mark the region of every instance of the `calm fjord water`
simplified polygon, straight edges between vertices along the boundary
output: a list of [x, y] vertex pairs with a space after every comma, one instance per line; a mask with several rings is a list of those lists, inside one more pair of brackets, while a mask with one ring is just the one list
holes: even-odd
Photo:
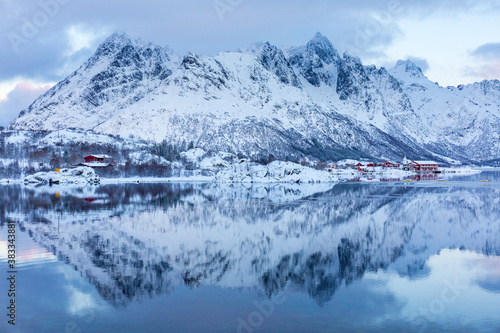
[[[0, 332], [373, 332], [500, 332], [500, 172], [485, 172], [480, 175], [450, 178], [447, 182], [430, 181], [409, 183], [281, 185], [147, 184], [109, 185], [85, 189], [29, 188], [18, 186], [0, 186], [0, 291], [3, 311]], [[17, 221], [17, 315], [15, 328], [7, 324], [7, 221]], [[479, 179], [489, 179], [490, 183], [480, 183]]]

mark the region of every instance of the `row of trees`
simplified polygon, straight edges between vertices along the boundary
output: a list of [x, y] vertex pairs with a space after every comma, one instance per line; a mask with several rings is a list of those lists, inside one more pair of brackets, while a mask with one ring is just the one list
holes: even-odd
[[[0, 178], [18, 178], [23, 174], [31, 174], [41, 171], [50, 171], [59, 168], [70, 167], [84, 161], [83, 157], [92, 153], [100, 153], [112, 156], [115, 163], [114, 167], [96, 169], [97, 173], [105, 177], [123, 177], [136, 176], [165, 177], [173, 175], [170, 165], [163, 165], [154, 160], [139, 161], [135, 163], [131, 162], [130, 154], [144, 148], [144, 144], [135, 146], [125, 145], [117, 139], [116, 144], [103, 143], [73, 142], [66, 143], [62, 140], [54, 145], [40, 145], [34, 144], [47, 135], [47, 132], [29, 132], [30, 140], [9, 140], [9, 136], [16, 134], [12, 132], [0, 132]], [[171, 162], [180, 160], [180, 153], [195, 147], [193, 142], [176, 145], [164, 141], [158, 144], [152, 143], [146, 146], [146, 152], [162, 157]]]
[[54, 145], [39, 144], [39, 140], [46, 136], [49, 132], [35, 131], [22, 133], [28, 137], [24, 138], [14, 132], [0, 132], [0, 178], [17, 178], [23, 174], [31, 174], [40, 171], [48, 171], [63, 167], [70, 167], [83, 161], [83, 156], [92, 153], [103, 153], [113, 156], [117, 162], [122, 163], [128, 159], [129, 149], [122, 150], [117, 140], [117, 145], [105, 143], [103, 144], [82, 142], [78, 143], [72, 142], [64, 143], [62, 140]]
[[[0, 178], [17, 178], [22, 174], [31, 174], [35, 172], [53, 170], [57, 168], [70, 167], [84, 161], [82, 157], [92, 153], [101, 153], [113, 156], [116, 165], [112, 168], [96, 169], [101, 176], [108, 177], [149, 176], [161, 177], [170, 176], [178, 170], [172, 170], [171, 166], [163, 165], [152, 159], [151, 155], [161, 157], [170, 162], [181, 161], [185, 169], [192, 169], [187, 162], [181, 160], [181, 153], [195, 147], [194, 142], [174, 144], [164, 140], [160, 143], [151, 143], [147, 145], [127, 146], [118, 137], [115, 144], [106, 143], [70, 142], [66, 143], [62, 140], [52, 146], [48, 145], [41, 146], [34, 144], [47, 135], [47, 132], [32, 132], [29, 140], [20, 140], [15, 144], [16, 140], [6, 140], [14, 132], [0, 132]], [[144, 161], [132, 162], [130, 156], [131, 152], [135, 152], [146, 147], [146, 152], [152, 154]], [[277, 159], [272, 154], [252, 158], [251, 161], [266, 165]], [[308, 162], [301, 162], [296, 158], [289, 157], [285, 159], [304, 165], [324, 169], [325, 163], [314, 163], [310, 166]], [[238, 159], [248, 158], [245, 155], [237, 154]], [[210, 151], [206, 154], [211, 155]]]
[[172, 176], [172, 169], [170, 165], [164, 165], [160, 164], [154, 160], [145, 163], [135, 164], [128, 161], [123, 164], [118, 164], [112, 167], [104, 168], [96, 168], [95, 171], [99, 176], [108, 178], [125, 177], [141, 176], [142, 177], [168, 177]]
[[178, 145], [169, 143], [165, 140], [158, 144], [154, 143], [150, 153], [162, 157], [171, 162], [180, 160], [180, 153], [184, 152], [193, 148], [194, 148], [194, 142], [191, 141], [188, 145], [184, 142]]

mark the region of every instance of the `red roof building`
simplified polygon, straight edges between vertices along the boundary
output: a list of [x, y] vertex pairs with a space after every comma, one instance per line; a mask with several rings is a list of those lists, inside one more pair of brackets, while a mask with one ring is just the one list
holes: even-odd
[[112, 161], [112, 157], [108, 155], [102, 154], [98, 154], [96, 155], [89, 155], [84, 157], [84, 161], [87, 163], [92, 162], [98, 162], [103, 163], [110, 162]]
[[95, 168], [112, 167], [113, 165], [113, 159], [111, 156], [103, 154], [96, 154], [94, 155], [89, 155], [84, 157], [84, 162], [78, 164], [74, 166], [85, 166]]
[[386, 162], [380, 165], [381, 166], [387, 168], [399, 168], [400, 166], [400, 164], [393, 162], [389, 161], [387, 162]]
[[411, 170], [418, 171], [437, 171], [438, 169], [438, 164], [437, 162], [429, 161], [411, 161], [406, 167]]

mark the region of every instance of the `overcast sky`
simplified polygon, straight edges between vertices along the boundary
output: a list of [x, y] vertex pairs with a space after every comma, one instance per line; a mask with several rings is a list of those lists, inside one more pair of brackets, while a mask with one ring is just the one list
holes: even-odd
[[75, 70], [92, 55], [98, 45], [115, 30], [161, 45], [167, 45], [180, 55], [189, 51], [207, 55], [244, 48], [257, 41], [268, 41], [278, 46], [304, 45], [318, 31], [330, 39], [339, 52], [347, 50], [361, 58], [364, 64], [392, 67], [398, 59], [413, 59], [430, 79], [443, 86], [470, 83], [483, 80], [500, 78], [500, 0], [355, 0], [347, 1], [325, 0], [143, 0], [98, 1], [94, 0], [0, 0], [0, 125], [4, 126], [40, 94]]

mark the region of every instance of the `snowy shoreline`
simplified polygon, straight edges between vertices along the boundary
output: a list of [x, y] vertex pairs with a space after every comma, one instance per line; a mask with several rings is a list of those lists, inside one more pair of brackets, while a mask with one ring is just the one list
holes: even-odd
[[208, 183], [213, 181], [213, 177], [201, 176], [192, 176], [188, 177], [139, 177], [117, 178], [101, 178], [101, 185], [118, 184], [148, 183], [164, 183], [187, 182], [185, 183], [194, 182], [198, 182], [196, 183], [204, 182]]
[[441, 171], [442, 174], [465, 174], [463, 175], [472, 174], [478, 174], [482, 172], [483, 171], [479, 169], [465, 168], [442, 168]]
[[193, 170], [196, 175], [175, 177], [142, 177], [138, 176], [123, 178], [99, 178], [91, 168], [62, 169], [60, 173], [52, 172], [30, 175], [21, 179], [4, 179], [0, 180], [1, 185], [15, 184], [48, 185], [52, 183], [63, 185], [71, 185], [98, 184], [105, 185], [114, 184], [194, 182], [203, 183], [252, 183], [259, 184], [282, 183], [311, 184], [319, 183], [362, 182], [370, 183], [384, 181], [401, 181], [424, 175], [434, 175], [438, 176], [453, 175], [471, 175], [481, 173], [480, 169], [464, 168], [442, 168], [440, 174], [420, 174], [415, 172], [396, 169], [388, 169], [376, 168], [367, 172], [363, 172], [353, 169], [318, 170], [313, 168], [290, 162], [274, 161], [267, 165], [263, 165], [246, 161], [230, 164], [223, 167], [211, 170], [214, 175], [208, 176], [201, 176], [201, 170]]

